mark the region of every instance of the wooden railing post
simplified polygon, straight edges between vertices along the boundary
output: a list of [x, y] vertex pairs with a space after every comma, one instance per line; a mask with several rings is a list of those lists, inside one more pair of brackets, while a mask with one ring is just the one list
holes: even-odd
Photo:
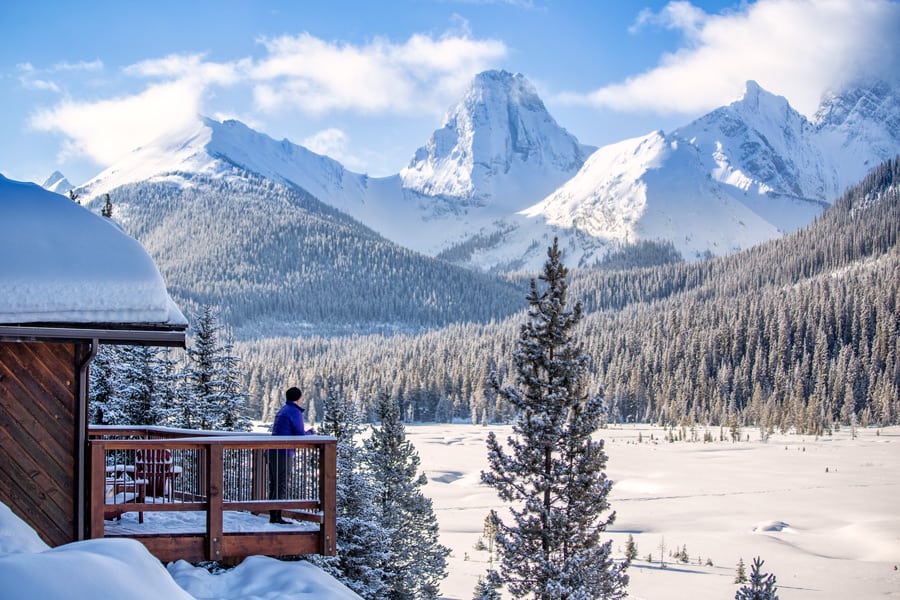
[[210, 443], [207, 447], [206, 473], [208, 474], [207, 485], [207, 550], [208, 560], [219, 561], [222, 557], [223, 519], [223, 496], [224, 474], [223, 447], [222, 443]]
[[321, 507], [323, 514], [323, 520], [321, 528], [319, 554], [329, 556], [336, 555], [336, 444], [332, 442], [319, 445], [319, 491]]
[[105, 450], [102, 441], [93, 440], [89, 442], [90, 454], [88, 502], [87, 506], [91, 507], [88, 517], [88, 539], [104, 538], [105, 482]]

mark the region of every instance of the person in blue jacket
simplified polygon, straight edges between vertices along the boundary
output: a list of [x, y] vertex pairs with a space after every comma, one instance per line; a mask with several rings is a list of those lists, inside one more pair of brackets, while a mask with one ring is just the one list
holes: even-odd
[[[286, 402], [276, 415], [272, 429], [272, 435], [283, 436], [314, 435], [315, 431], [311, 427], [308, 431], [304, 425], [304, 410], [298, 403], [302, 396], [302, 391], [296, 387], [290, 387], [285, 394]], [[289, 471], [288, 467], [294, 454], [294, 449], [278, 449], [267, 451], [269, 482], [269, 499], [283, 499], [287, 497]], [[286, 524], [289, 522], [282, 519], [282, 510], [270, 510], [270, 523]]]

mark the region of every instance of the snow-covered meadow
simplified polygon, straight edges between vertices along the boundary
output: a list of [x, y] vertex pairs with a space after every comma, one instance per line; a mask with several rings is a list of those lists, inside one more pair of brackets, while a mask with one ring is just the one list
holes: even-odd
[[[736, 564], [741, 558], [748, 567], [757, 555], [765, 560], [763, 571], [775, 573], [781, 600], [900, 598], [900, 427], [877, 429], [842, 430], [824, 438], [776, 434], [763, 443], [757, 430], [743, 430], [741, 442], [721, 441], [718, 427], [709, 430], [715, 441], [665, 441], [666, 430], [644, 425], [614, 426], [602, 431], [609, 458], [607, 473], [615, 482], [610, 501], [618, 519], [608, 534], [620, 556], [629, 533], [636, 539], [639, 557], [631, 567], [630, 597], [640, 600], [734, 598]], [[129, 540], [91, 540], [48, 550], [31, 529], [0, 506], [0, 599], [47, 598], [57, 593], [71, 599], [124, 597], [141, 598], [176, 597], [218, 600], [277, 598], [289, 600], [353, 597], [345, 588], [311, 565], [254, 556], [230, 571], [214, 574], [180, 561], [164, 568], [137, 543]], [[501, 507], [492, 489], [480, 484], [479, 472], [486, 467], [485, 437], [491, 428], [503, 438], [511, 428], [462, 425], [409, 425], [406, 434], [417, 448], [430, 481], [424, 491], [432, 498], [441, 529], [441, 541], [453, 549], [442, 591], [444, 599], [470, 599], [477, 579], [488, 566], [488, 552], [475, 550], [488, 510]], [[685, 547], [690, 558], [685, 564], [668, 555]], [[661, 545], [666, 565], [660, 565]], [[695, 433], [703, 440], [704, 428]]]
[[[756, 429], [743, 429], [740, 442], [720, 441], [720, 428], [708, 429], [715, 441], [703, 443], [705, 428], [697, 429], [698, 441], [665, 442], [666, 429], [643, 425], [611, 426], [601, 432], [609, 459], [606, 472], [615, 482], [610, 504], [618, 517], [608, 536], [621, 557], [628, 535], [633, 534], [639, 557], [630, 569], [629, 596], [649, 600], [733, 598], [738, 586], [733, 583], [739, 558], [748, 568], [757, 555], [766, 560], [762, 570], [776, 574], [781, 600], [815, 600], [857, 598], [900, 598], [900, 427], [856, 430], [856, 439], [849, 428], [824, 437], [774, 434], [764, 443]], [[410, 425], [406, 433], [417, 448], [430, 481], [423, 491], [433, 499], [443, 543], [453, 549], [442, 591], [446, 599], [470, 599], [478, 577], [488, 567], [488, 552], [474, 550], [489, 510], [501, 507], [492, 489], [479, 484], [479, 471], [487, 467], [485, 440], [489, 427], [462, 425]], [[686, 565], [668, 555], [685, 547], [690, 558]], [[492, 427], [502, 439], [509, 433], [509, 427]], [[664, 544], [665, 568], [658, 562]]]

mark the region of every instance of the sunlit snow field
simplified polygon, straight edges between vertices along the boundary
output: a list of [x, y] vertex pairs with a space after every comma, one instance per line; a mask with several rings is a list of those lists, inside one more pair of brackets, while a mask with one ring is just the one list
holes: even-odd
[[[614, 483], [611, 504], [618, 517], [608, 534], [619, 557], [630, 532], [637, 543], [639, 559], [630, 567], [629, 597], [650, 600], [733, 598], [738, 586], [733, 583], [739, 558], [749, 567], [755, 556], [765, 559], [764, 571], [775, 573], [781, 600], [900, 598], [900, 508], [900, 428], [858, 429], [854, 440], [849, 427], [825, 437], [774, 434], [764, 443], [756, 429], [743, 429], [741, 442], [719, 441], [719, 427], [709, 429], [716, 442], [665, 441], [665, 429], [641, 425], [613, 426], [602, 431], [609, 460], [606, 471]], [[454, 550], [449, 560], [449, 576], [441, 586], [444, 598], [470, 599], [478, 578], [488, 566], [488, 553], [474, 550], [490, 508], [502, 508], [492, 489], [479, 484], [479, 472], [487, 467], [485, 437], [492, 428], [504, 440], [511, 428], [462, 425], [409, 425], [407, 437], [416, 447], [430, 481], [423, 491], [433, 499], [441, 531], [441, 541]], [[691, 560], [685, 565], [668, 555], [685, 546]], [[661, 544], [665, 547], [665, 568], [659, 564]], [[705, 430], [701, 427], [696, 434], [702, 441]]]

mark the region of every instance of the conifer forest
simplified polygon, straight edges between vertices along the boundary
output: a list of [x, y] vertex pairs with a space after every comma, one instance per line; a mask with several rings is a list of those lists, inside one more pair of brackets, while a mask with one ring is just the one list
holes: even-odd
[[[768, 431], [793, 429], [808, 433], [824, 433], [840, 426], [896, 424], [900, 418], [900, 285], [900, 162], [895, 159], [880, 165], [808, 227], [738, 254], [696, 262], [667, 261], [647, 267], [570, 270], [570, 298], [583, 304], [585, 315], [577, 335], [592, 360], [588, 385], [605, 395], [610, 422], [642, 421], [672, 426], [703, 425], [759, 425]], [[523, 312], [503, 318], [453, 324], [416, 333], [270, 338], [236, 342], [235, 350], [243, 359], [251, 412], [256, 418], [271, 419], [286, 384], [302, 384], [321, 410], [323, 378], [338, 378], [347, 393], [358, 399], [371, 420], [378, 392], [385, 391], [398, 401], [405, 420], [484, 423], [509, 421], [511, 408], [485, 386], [489, 372], [496, 371], [501, 381], [513, 377], [509, 360]], [[507, 275], [524, 297], [529, 274]], [[470, 303], [483, 302], [474, 289]], [[667, 254], [651, 243], [654, 255]]]
[[[595, 268], [569, 270], [569, 298], [582, 304], [584, 316], [575, 333], [590, 361], [587, 385], [605, 397], [609, 422], [649, 422], [672, 427], [759, 425], [765, 430], [821, 434], [842, 426], [883, 426], [900, 422], [900, 246], [900, 163], [896, 158], [880, 165], [806, 228], [736, 254], [692, 262], [682, 261], [667, 243], [643, 242], [611, 255]], [[193, 348], [181, 361], [148, 348], [132, 361], [144, 366], [143, 377], [120, 374], [123, 381], [145, 381], [146, 393], [129, 384], [114, 391], [108, 414], [100, 414], [106, 383], [93, 385], [94, 422], [134, 421], [137, 415], [117, 414], [143, 404], [127, 398], [161, 394], [182, 407], [156, 403], [166, 414], [140, 418], [185, 427], [198, 408], [185, 408], [199, 396], [228, 405], [229, 427], [244, 428], [245, 418], [271, 421], [289, 385], [302, 385], [310, 402], [308, 418], [322, 417], [326, 381], [338, 382], [346, 395], [360, 405], [362, 422], [374, 422], [378, 395], [387, 394], [399, 405], [403, 421], [509, 423], [514, 409], [486, 385], [491, 372], [506, 386], [515, 377], [510, 358], [525, 311], [527, 286], [534, 273], [479, 274], [395, 249], [371, 232], [360, 241], [349, 232], [361, 226], [347, 219], [326, 222], [316, 200], [287, 189], [273, 187], [273, 203], [303, 203], [308, 209], [301, 242], [309, 256], [336, 252], [322, 237], [343, 231], [339, 241], [365, 259], [357, 268], [338, 260], [335, 273], [318, 272], [314, 282], [305, 281], [306, 266], [287, 262], [283, 245], [274, 247], [263, 273], [231, 273], [233, 284], [217, 291], [203, 283], [220, 260], [176, 243], [199, 268], [199, 286], [188, 292], [187, 265], [161, 257], [164, 274], [192, 322]], [[334, 325], [334, 331], [274, 337], [261, 313], [275, 313]], [[174, 204], [165, 204], [165, 187], [149, 190], [163, 217], [189, 218]], [[369, 305], [366, 327], [356, 327], [344, 318], [362, 304]], [[116, 369], [102, 375], [108, 361], [102, 353], [95, 374], [115, 387]], [[265, 301], [284, 278], [306, 283]], [[135, 232], [159, 253], [163, 243], [150, 231]], [[204, 348], [204, 329], [215, 328], [217, 348]], [[125, 224], [143, 222], [140, 206], [122, 217]], [[271, 207], [249, 205], [243, 207], [263, 219]], [[191, 364], [208, 353], [214, 356], [214, 366]], [[205, 376], [227, 391], [210, 391]], [[198, 375], [198, 367], [226, 374]], [[393, 313], [407, 316], [401, 323], [390, 319]], [[362, 286], [351, 294], [348, 280]], [[136, 199], [149, 188], [132, 189]], [[227, 223], [226, 215], [215, 214], [218, 223]]]

